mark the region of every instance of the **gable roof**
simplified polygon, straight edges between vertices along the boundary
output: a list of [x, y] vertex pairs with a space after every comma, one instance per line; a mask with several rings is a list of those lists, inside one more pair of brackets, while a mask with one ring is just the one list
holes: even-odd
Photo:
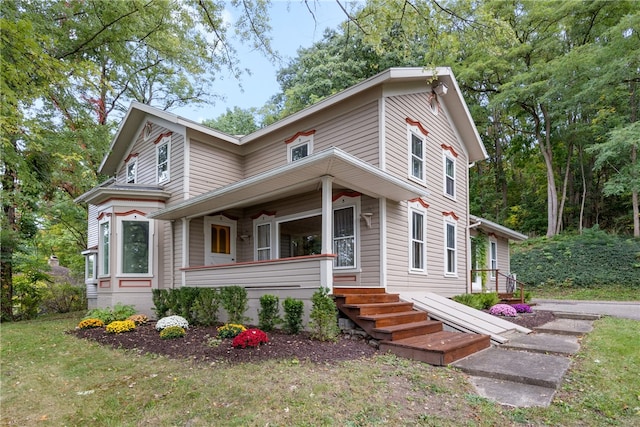
[[522, 241], [527, 240], [528, 236], [496, 223], [480, 217], [474, 215], [470, 215], [469, 218], [471, 223], [470, 226], [478, 226], [483, 229], [514, 241]]
[[100, 174], [111, 175], [115, 174], [130, 145], [135, 139], [141, 123], [148, 114], [211, 136], [235, 145], [241, 146], [321, 111], [329, 109], [337, 104], [377, 86], [398, 82], [414, 83], [423, 82], [426, 88], [431, 86], [431, 81], [436, 80], [445, 84], [449, 89], [446, 95], [439, 98], [440, 102], [444, 103], [449, 113], [454, 126], [467, 149], [470, 162], [485, 160], [488, 156], [453, 73], [449, 67], [439, 67], [432, 69], [417, 67], [404, 67], [400, 68], [391, 68], [291, 115], [281, 120], [247, 135], [239, 137], [230, 135], [169, 112], [134, 101], [132, 102], [113, 139], [110, 148], [99, 169]]

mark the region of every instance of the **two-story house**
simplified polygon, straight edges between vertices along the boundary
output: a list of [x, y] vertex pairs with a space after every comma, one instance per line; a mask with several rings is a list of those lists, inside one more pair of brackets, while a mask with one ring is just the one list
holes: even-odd
[[[113, 177], [78, 198], [88, 205], [89, 247], [86, 251], [89, 298], [98, 307], [114, 306], [117, 302], [135, 305], [139, 311], [152, 314], [152, 288], [246, 286], [250, 296], [249, 316], [255, 320], [259, 297], [266, 293], [306, 300], [320, 287], [380, 287], [392, 292], [427, 290], [447, 297], [471, 291], [471, 237], [484, 224], [469, 213], [469, 166], [488, 157], [451, 69], [392, 68], [250, 135], [233, 136], [143, 104], [133, 103], [121, 123], [99, 173]], [[493, 223], [489, 267], [498, 269], [498, 243], [503, 254], [509, 238], [525, 237]], [[501, 271], [508, 272], [508, 257], [502, 257]]]

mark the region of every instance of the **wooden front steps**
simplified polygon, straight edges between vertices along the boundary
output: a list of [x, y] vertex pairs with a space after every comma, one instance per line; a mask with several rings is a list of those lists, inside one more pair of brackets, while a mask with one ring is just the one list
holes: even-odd
[[399, 356], [416, 360], [439, 366], [446, 365], [490, 346], [490, 336], [483, 335], [444, 331], [442, 322], [429, 319], [427, 312], [415, 309], [413, 303], [400, 301], [399, 294], [387, 294], [383, 288], [334, 288], [333, 295], [338, 309], [375, 339], [380, 340], [380, 350], [384, 352], [388, 351]]

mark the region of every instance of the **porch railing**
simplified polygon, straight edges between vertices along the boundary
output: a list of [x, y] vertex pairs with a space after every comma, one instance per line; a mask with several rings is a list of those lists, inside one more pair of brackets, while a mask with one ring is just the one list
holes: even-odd
[[[524, 303], [524, 296], [525, 284], [517, 280], [513, 274], [505, 274], [499, 271], [499, 269], [471, 269], [471, 277], [474, 278], [478, 275], [482, 275], [484, 273], [488, 273], [488, 282], [491, 281], [495, 286], [495, 291], [501, 298], [508, 299], [512, 299], [519, 298], [520, 303]], [[490, 283], [487, 283], [487, 288], [489, 288]]]
[[181, 269], [184, 273], [186, 286], [218, 287], [232, 285], [238, 285], [250, 288], [271, 288], [288, 287], [304, 285], [309, 286], [320, 286], [322, 282], [323, 268], [323, 263], [333, 264], [334, 255], [312, 255], [310, 256], [296, 257], [263, 261], [234, 263], [221, 265], [189, 267]]

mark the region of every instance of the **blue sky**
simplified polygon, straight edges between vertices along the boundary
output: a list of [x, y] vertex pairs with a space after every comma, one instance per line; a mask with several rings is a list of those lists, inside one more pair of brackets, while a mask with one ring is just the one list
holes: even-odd
[[[276, 72], [282, 66], [286, 65], [287, 61], [295, 57], [297, 49], [301, 47], [310, 47], [314, 42], [321, 41], [325, 28], [335, 28], [347, 18], [335, 0], [308, 0], [308, 4], [315, 16], [315, 20], [303, 0], [272, 0], [270, 11], [272, 47], [280, 53], [284, 61], [282, 64], [272, 64], [259, 52], [253, 51], [248, 47], [236, 45], [241, 68], [248, 68], [253, 75], [243, 75], [241, 80], [242, 90], [234, 76], [221, 74], [209, 91], [220, 96], [224, 96], [227, 100], [216, 100], [215, 105], [196, 107], [185, 107], [173, 110], [174, 113], [189, 119], [200, 122], [204, 119], [215, 118], [236, 106], [243, 108], [262, 107], [270, 97], [278, 92], [279, 86], [276, 80]], [[229, 9], [230, 19], [235, 21], [237, 11]], [[342, 4], [348, 3], [342, 0]]]

